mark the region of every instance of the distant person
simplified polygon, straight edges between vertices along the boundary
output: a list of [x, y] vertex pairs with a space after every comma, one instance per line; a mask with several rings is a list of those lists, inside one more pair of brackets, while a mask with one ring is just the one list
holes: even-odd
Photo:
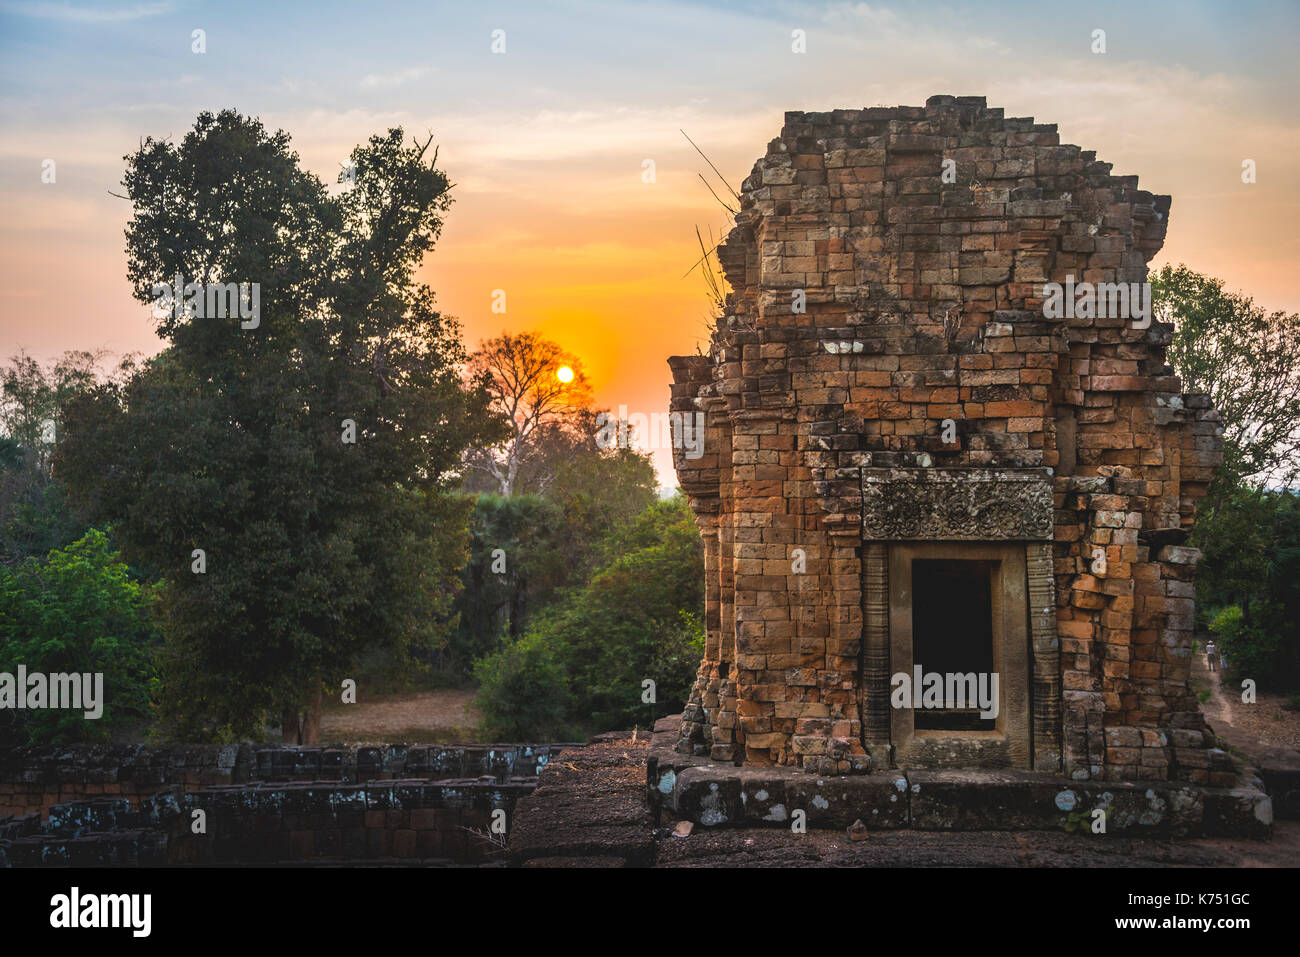
[[1217, 645], [1212, 641], [1207, 643], [1205, 650], [1208, 670], [1212, 672], [1218, 671], [1219, 667], [1219, 654]]
[[1226, 670], [1228, 666], [1228, 660], [1225, 654], [1220, 653], [1219, 658], [1219, 666], [1221, 670]]

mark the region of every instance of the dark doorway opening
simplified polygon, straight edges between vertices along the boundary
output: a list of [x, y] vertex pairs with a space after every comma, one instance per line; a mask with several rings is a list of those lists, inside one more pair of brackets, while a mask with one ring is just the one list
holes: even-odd
[[[995, 562], [979, 560], [914, 559], [912, 565], [912, 618], [913, 662], [925, 674], [936, 673], [944, 677], [946, 690], [948, 675], [975, 675], [977, 689], [982, 676], [987, 689], [994, 669], [994, 646], [992, 582]], [[917, 708], [913, 714], [915, 730], [972, 731], [996, 731], [996, 718], [982, 718], [978, 704], [968, 699], [965, 707], [956, 707], [945, 695], [944, 708]]]

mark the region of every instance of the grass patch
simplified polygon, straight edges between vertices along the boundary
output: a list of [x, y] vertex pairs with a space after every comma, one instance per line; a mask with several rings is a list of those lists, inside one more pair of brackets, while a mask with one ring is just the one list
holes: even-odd
[[419, 744], [470, 744], [489, 743], [476, 727], [432, 729], [414, 727], [401, 729], [395, 733], [394, 740], [404, 743]]

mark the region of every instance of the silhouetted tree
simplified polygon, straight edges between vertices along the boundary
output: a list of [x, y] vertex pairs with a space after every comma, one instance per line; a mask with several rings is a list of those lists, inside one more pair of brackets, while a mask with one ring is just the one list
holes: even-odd
[[[127, 232], [128, 273], [139, 301], [154, 302], [159, 333], [170, 345], [125, 386], [106, 386], [69, 405], [66, 438], [56, 454], [55, 472], [96, 516], [114, 521], [125, 555], [160, 569], [161, 623], [165, 638], [158, 709], [172, 735], [188, 738], [260, 736], [268, 715], [280, 718], [284, 740], [312, 742], [318, 734], [322, 688], [337, 689], [364, 650], [382, 644], [404, 653], [441, 640], [465, 555], [468, 502], [452, 493], [465, 447], [499, 437], [484, 390], [462, 382], [463, 354], [457, 323], [436, 311], [432, 290], [413, 281], [414, 270], [437, 239], [450, 186], [424, 142], [406, 146], [398, 128], [352, 151], [355, 185], [332, 198], [318, 178], [301, 168], [285, 132], [268, 133], [258, 120], [227, 111], [202, 114], [179, 146], [147, 138], [128, 160], [125, 185], [135, 210]], [[239, 304], [255, 308], [224, 318], [173, 302], [161, 285], [247, 283]]]

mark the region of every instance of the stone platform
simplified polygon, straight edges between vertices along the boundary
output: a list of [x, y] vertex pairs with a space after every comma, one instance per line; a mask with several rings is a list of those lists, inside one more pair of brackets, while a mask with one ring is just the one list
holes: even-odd
[[677, 753], [673, 719], [663, 719], [657, 726], [647, 758], [647, 784], [654, 813], [711, 829], [725, 826], [790, 828], [798, 809], [808, 828], [845, 829], [859, 819], [870, 829], [905, 829], [935, 831], [1041, 830], [1089, 829], [1098, 808], [1106, 810], [1105, 833], [1126, 835], [1270, 837], [1273, 821], [1272, 800], [1251, 768], [1238, 767], [1236, 787], [1217, 788], [1176, 781], [1080, 781], [1042, 772], [887, 769], [859, 775], [825, 776], [789, 767], [739, 767]]
[[[841, 784], [842, 778], [822, 778], [824, 788], [809, 795], [811, 828], [795, 833], [786, 822], [744, 820], [705, 826], [677, 820], [661, 792], [649, 801], [646, 780], [659, 780], [650, 770], [652, 753], [660, 773], [671, 769], [644, 734], [603, 735], [585, 747], [572, 749], [543, 769], [536, 791], [520, 800], [512, 820], [508, 844], [509, 864], [524, 868], [681, 867], [858, 867], [1157, 868], [1292, 867], [1300, 856], [1300, 823], [1281, 820], [1272, 828], [1256, 828], [1253, 836], [1172, 836], [1146, 826], [1117, 827], [1118, 811], [1106, 836], [1079, 829], [1068, 832], [1048, 815], [1044, 827], [1024, 829], [925, 829], [909, 822], [931, 789], [918, 779], [922, 790], [889, 802], [895, 826], [876, 825], [854, 835], [828, 826], [843, 808], [828, 799], [824, 784]], [[967, 790], [967, 812], [990, 816], [989, 804], [971, 800]], [[1002, 827], [1022, 827], [1032, 816], [1021, 815], [1019, 823], [1009, 819]], [[892, 777], [866, 775], [856, 780], [889, 782]], [[813, 798], [826, 798], [828, 807], [820, 810]], [[974, 816], [967, 816], [963, 825], [974, 828]]]

